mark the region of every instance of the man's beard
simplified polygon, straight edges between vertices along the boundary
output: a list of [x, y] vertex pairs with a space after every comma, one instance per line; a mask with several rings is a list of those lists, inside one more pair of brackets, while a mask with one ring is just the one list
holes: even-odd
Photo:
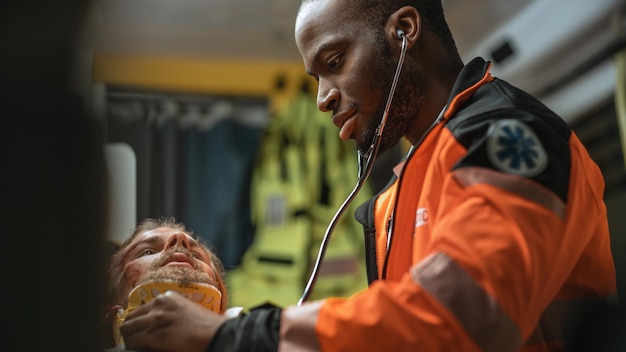
[[185, 285], [201, 283], [209, 284], [214, 286], [217, 284], [207, 273], [184, 266], [166, 266], [163, 267], [152, 269], [144, 274], [137, 282], [138, 285], [146, 282], [153, 281], [176, 282]]
[[[419, 114], [420, 99], [418, 95], [423, 86], [423, 81], [405, 60], [401, 72], [390, 108], [384, 130], [380, 138], [379, 155], [395, 146], [407, 132], [414, 119]], [[379, 60], [372, 76], [372, 82], [380, 86], [379, 94], [380, 98], [376, 111], [369, 119], [361, 138], [357, 143], [358, 150], [364, 153], [369, 149], [377, 129], [382, 120], [393, 79], [398, 62], [392, 57], [388, 42], [381, 37], [378, 47]]]
[[[157, 261], [153, 263], [148, 271], [138, 280], [137, 284], [144, 283], [150, 281], [160, 281], [175, 282], [183, 284], [204, 283], [216, 286], [218, 283], [197, 264], [195, 262], [192, 264], [193, 268], [186, 266], [167, 266], [164, 264], [168, 263], [169, 256], [174, 252], [167, 252]], [[189, 251], [179, 249], [179, 251], [185, 254], [190, 258], [193, 258], [192, 255]]]

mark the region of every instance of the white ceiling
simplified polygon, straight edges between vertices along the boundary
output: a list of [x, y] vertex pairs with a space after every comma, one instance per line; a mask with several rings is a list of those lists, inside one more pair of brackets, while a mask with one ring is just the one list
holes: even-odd
[[[249, 60], [300, 60], [293, 38], [293, 27], [300, 0], [98, 0], [93, 8], [92, 24], [94, 39], [94, 50], [98, 52], [113, 53], [176, 55]], [[467, 52], [488, 34], [529, 4], [532, 0], [443, 0], [445, 12], [462, 54]]]
[[[511, 43], [516, 53], [502, 62], [496, 62], [492, 68], [494, 75], [510, 82], [538, 97], [563, 117], [572, 121], [612, 96], [617, 75], [612, 60], [595, 62], [596, 67], [583, 74], [576, 70], [615, 43], [620, 34], [610, 24], [621, 13], [626, 13], [626, 0], [442, 0], [447, 19], [462, 57], [466, 61], [477, 55], [492, 60], [491, 53], [505, 41]], [[84, 62], [90, 62], [92, 53], [195, 57], [210, 59], [296, 61], [302, 60], [294, 44], [293, 31], [296, 14], [300, 0], [95, 0], [81, 41], [87, 48], [81, 52]], [[80, 77], [90, 77], [89, 65], [85, 65]], [[626, 28], [626, 16], [621, 16], [621, 28]], [[81, 83], [88, 89], [91, 81], [83, 78]]]

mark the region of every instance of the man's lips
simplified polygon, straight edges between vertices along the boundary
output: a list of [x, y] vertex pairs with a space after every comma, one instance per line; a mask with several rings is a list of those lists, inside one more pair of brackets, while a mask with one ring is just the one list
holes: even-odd
[[180, 252], [176, 252], [167, 257], [162, 266], [186, 266], [191, 268], [195, 268], [194, 265], [193, 259], [188, 256], [185, 254]]
[[180, 266], [188, 267], [189, 268], [194, 269], [192, 265], [187, 262], [183, 262], [173, 261], [164, 265], [163, 267]]
[[339, 136], [343, 141], [349, 140], [351, 136], [355, 127], [356, 127], [356, 122], [354, 110], [350, 110], [334, 115], [332, 119], [335, 125], [340, 128]]

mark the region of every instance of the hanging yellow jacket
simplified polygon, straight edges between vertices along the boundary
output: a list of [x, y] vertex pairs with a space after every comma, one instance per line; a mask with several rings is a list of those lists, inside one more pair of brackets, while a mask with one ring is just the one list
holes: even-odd
[[[329, 116], [318, 110], [312, 97], [307, 94], [301, 94], [279, 111], [273, 117], [262, 140], [252, 177], [251, 190], [252, 221], [255, 227], [253, 242], [244, 255], [240, 266], [229, 271], [226, 276], [229, 289], [231, 306], [249, 308], [268, 301], [283, 306], [295, 303], [301, 295], [329, 220], [353, 187], [358, 167], [353, 144], [344, 142], [337, 138], [335, 128]], [[345, 297], [368, 286], [364, 264], [364, 248], [360, 226], [353, 217], [345, 217], [338, 225], [327, 251], [326, 260], [321, 268], [318, 282], [311, 298], [322, 298], [333, 296]], [[363, 202], [372, 194], [367, 188], [359, 197]], [[347, 211], [354, 213], [358, 202]]]

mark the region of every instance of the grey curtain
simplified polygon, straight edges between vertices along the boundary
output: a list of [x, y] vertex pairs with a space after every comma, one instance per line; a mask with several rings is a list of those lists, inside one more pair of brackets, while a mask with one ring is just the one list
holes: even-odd
[[261, 135], [269, 119], [269, 107], [267, 99], [255, 98], [202, 96], [130, 91], [109, 89], [107, 93], [107, 142], [125, 142], [134, 149], [137, 159], [137, 221], [150, 217], [173, 216], [211, 244], [228, 269], [238, 265], [245, 250], [251, 242], [254, 234], [250, 221], [249, 190], [251, 173]]

